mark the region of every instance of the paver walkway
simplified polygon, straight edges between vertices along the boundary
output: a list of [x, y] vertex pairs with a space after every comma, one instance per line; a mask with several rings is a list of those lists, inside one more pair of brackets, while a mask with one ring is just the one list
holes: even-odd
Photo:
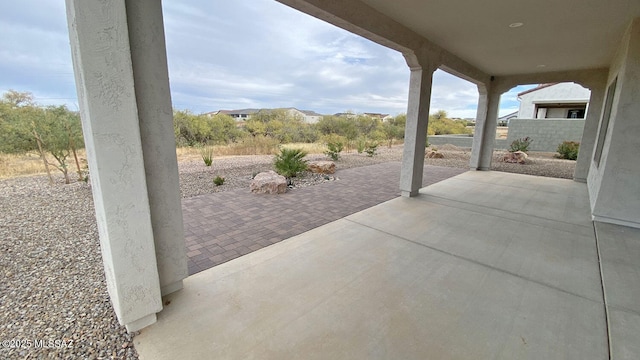
[[[308, 187], [290, 190], [286, 194], [276, 195], [258, 195], [250, 193], [248, 188], [198, 196], [182, 200], [189, 273], [193, 274], [299, 234], [399, 196], [400, 161], [379, 164], [342, 170], [338, 170], [335, 175], [339, 180]], [[425, 165], [423, 181], [423, 187], [465, 172], [465, 169], [431, 166]]]

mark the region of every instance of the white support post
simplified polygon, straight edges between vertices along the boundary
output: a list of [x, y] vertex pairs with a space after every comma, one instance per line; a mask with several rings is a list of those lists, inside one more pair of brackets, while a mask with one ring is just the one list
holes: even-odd
[[165, 52], [162, 28], [161, 4], [159, 0], [145, 0], [140, 3], [122, 0], [102, 1], [66, 0], [72, 56], [86, 147], [107, 286], [114, 309], [120, 323], [125, 325], [128, 331], [136, 331], [156, 321], [156, 313], [162, 309], [161, 282], [166, 291], [179, 289], [186, 270], [179, 191], [177, 187], [177, 173]]
[[182, 281], [188, 274], [180, 191], [173, 120], [173, 114], [170, 93], [161, 0], [126, 0], [126, 6], [132, 63], [145, 169], [152, 224], [161, 290], [163, 295], [169, 294], [182, 288]]
[[493, 86], [489, 86], [478, 84], [479, 100], [470, 163], [471, 170], [489, 170], [491, 166], [492, 157], [495, 144], [500, 97], [502, 92], [497, 89]]
[[436, 63], [427, 59], [419, 59], [421, 67], [417, 67], [411, 68], [409, 94], [402, 163], [400, 185], [401, 195], [405, 197], [412, 197], [417, 195], [422, 184], [425, 152], [431, 93], [433, 72], [437, 69]]

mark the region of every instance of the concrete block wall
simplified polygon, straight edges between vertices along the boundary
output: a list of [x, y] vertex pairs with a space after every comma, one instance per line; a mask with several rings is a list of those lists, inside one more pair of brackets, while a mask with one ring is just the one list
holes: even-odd
[[[439, 146], [439, 145], [450, 144], [462, 148], [471, 148], [473, 141], [473, 137], [464, 135], [428, 135], [428, 143], [432, 145]], [[508, 143], [506, 139], [496, 139], [495, 149], [506, 149], [510, 143]]]
[[528, 136], [533, 140], [529, 148], [530, 151], [536, 151], [555, 152], [559, 144], [565, 141], [581, 141], [585, 120], [583, 119], [511, 119], [509, 123], [508, 134], [506, 143], [511, 144], [514, 140]]

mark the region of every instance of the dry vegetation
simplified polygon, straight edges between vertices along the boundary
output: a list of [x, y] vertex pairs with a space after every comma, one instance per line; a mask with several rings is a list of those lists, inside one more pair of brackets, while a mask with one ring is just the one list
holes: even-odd
[[[22, 154], [8, 154], [0, 153], [0, 179], [4, 179], [25, 176], [44, 174], [46, 173], [45, 167], [41, 158], [40, 155], [35, 152], [29, 152]], [[84, 150], [78, 150], [78, 154], [81, 165], [82, 166], [86, 167], [86, 156]], [[47, 155], [47, 161], [50, 163], [55, 163], [55, 159], [51, 155]], [[73, 173], [75, 169], [75, 165], [71, 163], [70, 170], [71, 177], [73, 177]], [[51, 165], [50, 169], [53, 175], [60, 172]]]
[[[492, 166], [492, 170], [520, 173], [533, 175], [566, 178], [572, 178], [575, 161], [557, 159], [554, 153], [530, 152], [527, 164], [510, 164], [501, 162], [503, 151], [496, 150]], [[322, 156], [327, 147], [323, 144], [317, 143], [299, 143], [280, 145], [266, 141], [250, 142], [244, 142], [223, 146], [211, 146], [215, 159], [218, 159], [248, 155], [273, 155], [277, 152], [278, 146], [289, 148], [297, 148], [305, 150], [308, 154]], [[41, 159], [37, 153], [32, 152], [24, 154], [6, 154], [0, 153], [0, 179], [45, 174], [45, 169]], [[445, 155], [445, 159], [426, 159], [427, 163], [431, 165], [467, 168], [471, 150], [448, 145], [435, 147]], [[194, 147], [182, 147], [176, 149], [179, 163], [202, 163], [202, 148]], [[402, 152], [402, 147], [397, 145], [388, 151], [398, 152], [393, 159], [383, 156], [378, 156], [369, 159], [365, 164], [376, 163], [399, 159]], [[78, 153], [82, 167], [86, 167], [86, 156], [83, 149]], [[356, 153], [354, 149], [346, 149], [343, 154], [357, 156], [365, 156]], [[381, 146], [378, 151], [386, 150], [387, 146]], [[58, 170], [52, 169], [52, 173], [57, 174]]]

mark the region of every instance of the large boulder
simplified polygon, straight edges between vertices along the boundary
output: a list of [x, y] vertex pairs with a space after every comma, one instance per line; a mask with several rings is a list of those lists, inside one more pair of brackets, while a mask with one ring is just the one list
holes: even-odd
[[504, 155], [503, 160], [503, 162], [512, 163], [525, 164], [526, 160], [528, 156], [527, 154], [521, 151], [517, 151], [515, 152], [510, 152]]
[[426, 157], [429, 158], [441, 159], [444, 158], [444, 155], [437, 151], [431, 150], [427, 152]]
[[336, 166], [334, 162], [332, 161], [311, 161], [307, 163], [307, 169], [313, 173], [328, 174], [334, 174]]
[[272, 171], [258, 173], [253, 179], [250, 185], [250, 189], [252, 193], [265, 194], [276, 194], [285, 193], [287, 189], [287, 182], [285, 177], [278, 174], [274, 171], [270, 170]]

